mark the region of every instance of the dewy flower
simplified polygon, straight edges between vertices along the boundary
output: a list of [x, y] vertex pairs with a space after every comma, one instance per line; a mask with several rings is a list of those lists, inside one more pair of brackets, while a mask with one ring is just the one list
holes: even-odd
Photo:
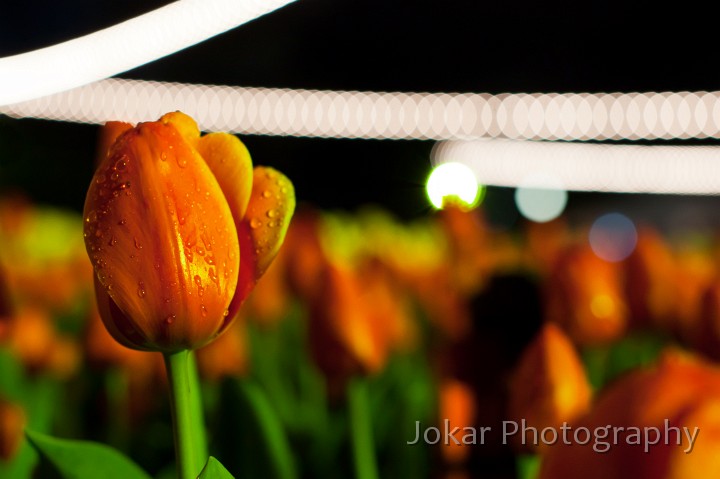
[[107, 124], [104, 142], [111, 145], [93, 177], [86, 199], [84, 214], [84, 234], [86, 247], [95, 271], [95, 290], [101, 317], [114, 339], [131, 348], [169, 353], [203, 346], [219, 335], [230, 325], [239, 307], [279, 250], [295, 205], [293, 185], [285, 176], [271, 168], [253, 167], [247, 149], [234, 135], [214, 132], [201, 137], [197, 126], [191, 118], [179, 112], [166, 114], [158, 121], [132, 125], [115, 122]]

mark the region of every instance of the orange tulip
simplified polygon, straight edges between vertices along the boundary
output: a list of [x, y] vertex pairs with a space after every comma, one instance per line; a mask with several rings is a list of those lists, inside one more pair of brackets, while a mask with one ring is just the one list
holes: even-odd
[[622, 288], [620, 266], [616, 263], [610, 263], [596, 256], [588, 245], [576, 245], [563, 252], [556, 263], [546, 287], [546, 318], [560, 325], [574, 341], [582, 345], [604, 343], [620, 337], [626, 331], [628, 320], [628, 310]]
[[14, 403], [4, 400], [0, 400], [0, 459], [7, 461], [13, 458], [17, 452], [22, 442], [26, 421], [26, 415], [22, 407]]
[[[580, 477], [587, 479], [623, 478], [644, 479], [683, 479], [695, 477], [717, 477], [720, 473], [720, 456], [716, 453], [720, 445], [720, 369], [691, 356], [676, 352], [667, 352], [655, 366], [636, 370], [624, 376], [601, 393], [596, 403], [585, 417], [571, 425], [574, 431], [592, 431], [589, 442], [583, 444], [589, 436], [581, 433], [576, 443], [573, 431], [567, 434], [569, 441], [564, 440], [546, 448], [539, 479], [574, 479]], [[648, 427], [647, 441], [636, 433], [638, 428], [642, 432]]]
[[699, 335], [703, 334], [701, 320], [703, 305], [703, 295], [711, 286], [716, 274], [716, 267], [710, 259], [708, 251], [687, 245], [678, 251], [675, 257], [676, 267], [673, 271], [673, 276], [667, 279], [674, 289], [675, 307], [672, 321], [669, 325], [670, 331], [682, 340], [688, 343], [694, 343]]
[[453, 284], [462, 294], [467, 295], [473, 294], [480, 290], [489, 276], [491, 265], [488, 252], [489, 240], [488, 229], [480, 210], [466, 211], [459, 207], [452, 205], [438, 212], [438, 220], [446, 234], [449, 247], [449, 260]]
[[[456, 379], [445, 379], [440, 383], [439, 400], [439, 415], [442, 420], [447, 420], [451, 428], [458, 427], [461, 431], [465, 428], [475, 428], [476, 408], [476, 398], [474, 393], [468, 385]], [[450, 464], [460, 464], [467, 461], [473, 446], [451, 441], [442, 442], [443, 447], [441, 451], [444, 460]]]
[[[509, 414], [516, 423], [525, 420], [528, 426], [540, 430], [548, 427], [559, 428], [564, 421], [571, 422], [589, 409], [592, 391], [579, 356], [569, 339], [556, 324], [548, 323], [543, 328], [540, 333], [524, 352], [512, 379], [510, 390]], [[524, 444], [526, 448], [532, 448], [534, 442], [527, 437], [518, 437], [518, 441]], [[528, 428], [526, 436], [531, 434]]]
[[[4, 269], [1, 280], [4, 284], [6, 304], [18, 307], [22, 305], [41, 306], [61, 315], [66, 315], [75, 309], [79, 299], [84, 298], [90, 289], [92, 281], [92, 271], [81, 241], [75, 234], [82, 221], [78, 214], [57, 209], [36, 206], [21, 197], [11, 196], [0, 199], [0, 260]], [[0, 310], [3, 301], [0, 297]]]
[[80, 349], [74, 340], [60, 334], [56, 331], [48, 312], [38, 308], [25, 306], [18, 309], [17, 313], [6, 318], [6, 322], [0, 331], [0, 342], [6, 344], [8, 348], [23, 364], [29, 371], [35, 373], [41, 371], [50, 373], [60, 378], [67, 378], [76, 372], [80, 363]]
[[108, 127], [110, 137], [102, 140], [112, 145], [96, 171], [87, 195], [84, 212], [86, 248], [95, 269], [96, 298], [103, 322], [116, 340], [131, 348], [169, 353], [203, 346], [223, 332], [231, 323], [239, 307], [279, 250], [295, 205], [293, 185], [285, 176], [270, 168], [253, 168], [247, 149], [236, 137], [221, 132], [201, 136], [197, 126], [190, 117], [177, 112], [167, 114], [158, 121], [139, 124], [134, 128], [126, 124], [111, 123]]
[[640, 327], [655, 326], [668, 328], [677, 311], [678, 295], [676, 287], [672, 279], [675, 275], [677, 268], [672, 252], [658, 233], [648, 228], [641, 228], [638, 233], [637, 247], [624, 263], [626, 279], [625, 281], [629, 307], [633, 321]]
[[309, 325], [310, 347], [319, 367], [331, 381], [331, 386], [341, 384], [353, 374], [372, 374], [381, 370], [387, 360], [389, 339], [371, 311], [371, 305], [364, 301], [364, 291], [361, 281], [353, 271], [345, 267], [328, 264], [323, 275], [321, 293], [311, 301], [311, 319]]

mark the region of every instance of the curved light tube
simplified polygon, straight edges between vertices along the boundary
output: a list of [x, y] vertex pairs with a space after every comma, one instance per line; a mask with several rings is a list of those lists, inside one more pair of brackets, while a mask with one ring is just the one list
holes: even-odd
[[470, 167], [480, 183], [488, 185], [586, 191], [644, 193], [715, 195], [720, 194], [720, 146], [651, 146], [521, 141], [501, 139], [471, 141], [449, 141], [436, 144], [432, 153], [432, 161], [436, 164], [448, 162], [460, 162]]
[[45, 48], [0, 59], [0, 106], [16, 103], [67, 90], [115, 75], [176, 52], [243, 24], [283, 6], [295, 0], [180, 0], [158, 9], [116, 25], [85, 36]]

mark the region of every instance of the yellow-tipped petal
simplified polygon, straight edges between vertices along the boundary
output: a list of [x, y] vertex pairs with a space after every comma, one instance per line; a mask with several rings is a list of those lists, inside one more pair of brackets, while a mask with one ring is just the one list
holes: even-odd
[[225, 133], [211, 133], [204, 136], [199, 140], [197, 148], [215, 176], [227, 200], [237, 225], [241, 222], [245, 214], [252, 190], [253, 176], [252, 160], [246, 147], [238, 138], [233, 135]]
[[179, 111], [164, 114], [160, 119], [159, 122], [166, 125], [172, 125], [182, 138], [193, 147], [196, 147], [200, 137], [200, 132], [197, 123], [189, 116]]
[[253, 183], [252, 192], [245, 216], [238, 229], [241, 257], [237, 291], [230, 310], [231, 314], [235, 312], [276, 256], [282, 244], [295, 208], [295, 194], [293, 185], [288, 178], [278, 171], [268, 167], [256, 167], [253, 172]]

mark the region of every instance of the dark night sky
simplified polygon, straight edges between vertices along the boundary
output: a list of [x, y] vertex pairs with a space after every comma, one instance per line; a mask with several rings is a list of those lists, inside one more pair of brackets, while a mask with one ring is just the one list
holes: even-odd
[[[717, 28], [712, 24], [717, 15], [689, 1], [667, 9], [656, 2], [584, 1], [556, 1], [542, 2], [301, 0], [277, 12], [191, 48], [121, 75], [126, 78], [250, 86], [348, 90], [476, 92], [575, 92], [720, 90], [720, 69], [717, 65]], [[365, 203], [381, 203], [402, 217], [412, 217], [428, 210], [423, 187], [428, 171], [431, 142], [415, 141], [333, 140], [242, 136], [257, 163], [280, 167], [296, 183], [299, 199], [327, 208], [354, 208]], [[36, 200], [80, 208], [91, 173], [90, 166], [97, 127], [44, 121], [0, 119], [0, 187], [22, 186]], [[95, 31], [167, 3], [163, 2], [91, 1], [43, 2], [28, 1], [4, 5], [0, 20], [0, 56], [24, 52]], [[499, 189], [488, 194], [488, 207], [510, 201], [512, 195]], [[587, 204], [600, 196], [573, 194], [570, 203]]]

